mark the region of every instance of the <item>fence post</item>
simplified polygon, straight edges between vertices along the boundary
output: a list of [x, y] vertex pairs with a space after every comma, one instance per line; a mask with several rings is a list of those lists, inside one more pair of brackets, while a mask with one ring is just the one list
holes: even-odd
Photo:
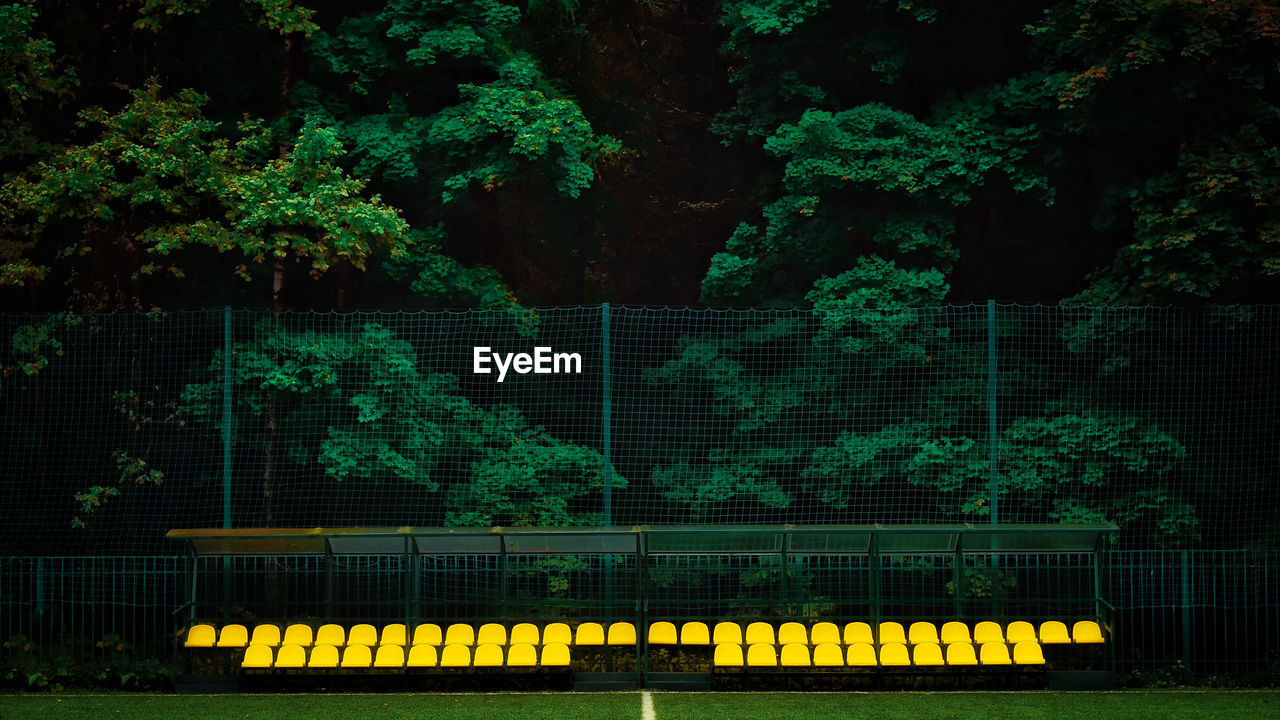
[[988, 300], [987, 311], [988, 399], [989, 476], [989, 502], [990, 524], [998, 524], [998, 451], [997, 426], [997, 379], [995, 310], [995, 300]]
[[1180, 551], [1181, 561], [1181, 620], [1183, 676], [1184, 682], [1190, 682], [1193, 674], [1191, 670], [1192, 647], [1192, 619], [1191, 615], [1192, 595], [1191, 568], [1189, 550], [1184, 549]]
[[603, 524], [609, 527], [612, 523], [612, 496], [611, 447], [611, 384], [610, 361], [610, 307], [608, 303], [603, 303], [601, 309], [602, 313], [601, 322], [602, 412], [602, 424], [603, 482]]
[[[233, 348], [232, 337], [232, 311], [230, 306], [224, 306], [223, 317], [223, 377], [222, 410], [223, 414], [222, 431], [222, 528], [228, 529], [232, 528], [232, 476], [233, 410], [232, 379]], [[228, 556], [222, 559], [222, 604], [221, 613], [224, 621], [229, 618], [232, 599], [232, 579], [233, 575], [232, 558]], [[198, 567], [192, 571], [198, 572]]]

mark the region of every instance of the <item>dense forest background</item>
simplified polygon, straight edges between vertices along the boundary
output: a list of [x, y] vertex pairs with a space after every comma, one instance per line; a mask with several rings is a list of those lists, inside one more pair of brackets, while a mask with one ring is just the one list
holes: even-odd
[[[221, 523], [222, 480], [234, 471], [239, 525], [310, 524], [320, 502], [330, 523], [554, 525], [625, 521], [986, 521], [998, 496], [1010, 521], [1121, 523], [1138, 546], [1274, 546], [1276, 313], [1280, 267], [1280, 5], [1244, 0], [1087, 1], [827, 0], [387, 0], [383, 3], [127, 0], [112, 3], [32, 2], [0, 4], [0, 288], [7, 353], [0, 359], [5, 507], [41, 498], [5, 538], [8, 546], [156, 550], [158, 535], [130, 536], [145, 515], [161, 526]], [[466, 374], [471, 343], [518, 351], [545, 342], [586, 354], [586, 380], [495, 383]], [[753, 308], [719, 315], [535, 308], [600, 304]], [[282, 315], [283, 310], [473, 309], [465, 318], [381, 315]], [[1042, 304], [1029, 310], [986, 307], [986, 300]], [[389, 509], [380, 516], [352, 511], [357, 499]], [[1179, 306], [1179, 311], [1113, 311], [1118, 306]]]

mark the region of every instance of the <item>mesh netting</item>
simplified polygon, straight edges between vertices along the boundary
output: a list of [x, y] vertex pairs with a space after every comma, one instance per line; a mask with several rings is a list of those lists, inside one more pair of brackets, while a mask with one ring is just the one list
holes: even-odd
[[8, 509], [0, 535], [6, 555], [172, 553], [161, 536], [172, 527], [340, 526], [558, 526], [614, 524], [1117, 522], [1127, 547], [1274, 548], [1280, 511], [1270, 499], [1280, 438], [1274, 394], [1277, 312], [1274, 307], [1098, 309], [1004, 306], [817, 312], [800, 310], [709, 311], [605, 307], [542, 309], [519, 315], [504, 312], [307, 314], [220, 310], [89, 316], [0, 316], [4, 447], [0, 461], [0, 501]]

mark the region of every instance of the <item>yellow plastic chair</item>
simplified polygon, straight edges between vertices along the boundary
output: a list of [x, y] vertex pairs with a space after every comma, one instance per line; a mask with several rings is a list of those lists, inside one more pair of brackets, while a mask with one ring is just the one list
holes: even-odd
[[1009, 651], [1008, 645], [1002, 642], [988, 642], [981, 645], [979, 658], [982, 665], [987, 666], [1007, 666], [1012, 664]]
[[691, 621], [683, 624], [680, 630], [679, 641], [681, 645], [711, 645], [710, 630], [705, 622], [698, 621]]
[[510, 645], [507, 655], [507, 667], [536, 667], [538, 662], [537, 653], [533, 645], [528, 643], [518, 643]]
[[906, 644], [907, 640], [903, 626], [897, 622], [889, 621], [879, 623], [879, 635], [878, 640], [881, 645], [888, 644]]
[[507, 643], [507, 632], [504, 625], [497, 623], [485, 623], [479, 627], [475, 641], [476, 646], [492, 644], [504, 647]]
[[973, 642], [968, 627], [965, 623], [956, 621], [945, 622], [942, 627], [941, 634], [941, 643], [945, 645], [949, 645], [957, 643], [968, 644]]
[[1073, 626], [1072, 631], [1072, 639], [1075, 644], [1101, 644], [1106, 642], [1098, 623], [1094, 621], [1085, 620], [1076, 622]]
[[947, 646], [946, 651], [946, 661], [948, 666], [976, 666], [978, 663], [974, 645], [967, 643], [954, 643]]
[[273, 648], [266, 645], [252, 645], [248, 647], [242, 660], [241, 667], [245, 669], [267, 669], [272, 667], [273, 663]]
[[630, 622], [614, 622], [609, 625], [608, 629], [607, 644], [613, 646], [632, 646], [636, 645], [637, 639], [637, 632], [634, 624]]
[[531, 623], [518, 623], [512, 627], [509, 641], [512, 646], [519, 644], [527, 644], [537, 646], [540, 642], [540, 636], [538, 627]]
[[357, 624], [351, 628], [347, 638], [347, 646], [362, 646], [370, 647], [378, 645], [378, 635], [376, 627], [370, 624]]
[[392, 623], [383, 627], [379, 637], [379, 645], [389, 645], [404, 646], [408, 644], [407, 639], [407, 629], [405, 625], [401, 623]]
[[847, 650], [847, 665], [850, 667], [874, 667], [878, 664], [874, 648], [871, 644], [858, 642], [849, 646]]
[[820, 622], [813, 625], [810, 631], [810, 643], [816, 647], [822, 644], [830, 644], [841, 645], [841, 638], [839, 629], [833, 622]]
[[439, 625], [434, 623], [422, 623], [417, 625], [414, 631], [412, 640], [414, 645], [425, 645], [438, 646], [442, 644], [443, 640], [443, 636], [442, 631]]
[[300, 669], [306, 666], [306, 652], [304, 646], [293, 644], [284, 644], [279, 649], [274, 666], [279, 669]]
[[542, 667], [568, 667], [570, 664], [570, 652], [567, 644], [561, 643], [549, 643], [543, 646], [541, 656], [541, 663]]
[[945, 665], [943, 653], [941, 646], [935, 643], [923, 643], [912, 646], [912, 658], [914, 666], [921, 667], [941, 666]]
[[209, 648], [214, 647], [217, 641], [217, 633], [213, 626], [206, 624], [198, 624], [191, 627], [187, 632], [184, 641], [184, 647], [191, 648]]
[[470, 647], [475, 644], [475, 633], [474, 629], [471, 625], [463, 623], [455, 623], [448, 626], [445, 634], [444, 643], [446, 646], [455, 645]]
[[757, 643], [749, 646], [747, 650], [746, 663], [748, 667], [777, 667], [778, 659], [776, 649], [772, 643]]
[[343, 652], [340, 667], [346, 669], [366, 669], [372, 666], [372, 655], [370, 646], [362, 644], [355, 644], [346, 646]]
[[223, 627], [220, 631], [216, 647], [243, 648], [248, 646], [248, 631], [244, 625], [236, 624], [230, 624]]
[[677, 631], [674, 623], [666, 621], [661, 621], [650, 624], [648, 631], [648, 643], [651, 645], [675, 645], [678, 641]]
[[[379, 646], [373, 663], [375, 668], [400, 668], [404, 666], [406, 660], [403, 647], [397, 644]], [[429, 648], [435, 650], [433, 646], [424, 646], [424, 648]]]
[[742, 646], [738, 644], [727, 643], [716, 645], [714, 650], [713, 661], [715, 667], [743, 667], [744, 661]]
[[908, 637], [909, 643], [913, 645], [928, 644], [939, 644], [939, 636], [937, 628], [932, 622], [914, 622], [909, 626], [908, 633]]
[[714, 645], [727, 644], [742, 644], [743, 639], [741, 626], [737, 622], [723, 621], [716, 623], [713, 630], [712, 641]]
[[471, 663], [470, 645], [455, 644], [453, 645], [446, 645], [440, 656], [439, 666], [443, 668], [449, 668], [470, 667]]
[[439, 662], [437, 646], [429, 644], [414, 645], [410, 648], [406, 663], [407, 667], [412, 668], [428, 668], [435, 667]]
[[249, 645], [265, 645], [271, 647], [278, 647], [281, 643], [281, 632], [279, 626], [272, 624], [260, 624], [254, 627]]
[[852, 622], [846, 624], [843, 631], [844, 644], [847, 646], [852, 646], [856, 644], [866, 644], [871, 645], [875, 642], [871, 627], [867, 622]]
[[977, 645], [984, 645], [988, 643], [1003, 643], [1005, 640], [1002, 629], [999, 624], [991, 621], [982, 621], [975, 626], [973, 636], [973, 642]]
[[1045, 660], [1040, 644], [1034, 641], [1023, 641], [1016, 644], [1013, 651], [1013, 662], [1018, 665], [1045, 665]]
[[906, 645], [903, 643], [892, 642], [887, 644], [882, 645], [880, 649], [879, 662], [881, 666], [891, 667], [910, 666], [911, 664]]
[[[811, 666], [811, 661], [809, 649], [806, 643], [789, 643], [782, 646], [780, 658], [780, 663], [781, 667], [789, 668], [802, 667], [806, 668]], [[839, 653], [837, 648], [837, 658]]]
[[345, 630], [341, 625], [333, 624], [324, 624], [317, 630], [314, 645], [327, 645], [338, 647], [345, 645]]
[[565, 623], [558, 622], [548, 624], [543, 628], [542, 635], [542, 642], [544, 646], [556, 644], [562, 644], [567, 646], [572, 644], [572, 633], [570, 627]]
[[802, 623], [796, 622], [786, 622], [781, 625], [778, 630], [777, 644], [783, 646], [790, 644], [797, 643], [808, 646], [809, 642], [807, 629]]
[[307, 663], [307, 668], [318, 669], [328, 669], [337, 668], [339, 664], [339, 654], [336, 646], [328, 645], [316, 645], [312, 650]]
[[1046, 621], [1041, 624], [1039, 632], [1039, 636], [1041, 644], [1069, 644], [1071, 641], [1067, 626], [1062, 621]]
[[503, 647], [494, 643], [489, 643], [477, 646], [472, 663], [472, 667], [501, 667], [503, 664]]
[[576, 629], [575, 638], [575, 645], [580, 646], [603, 646], [605, 638], [603, 626], [599, 623], [593, 622], [586, 622], [578, 625]]
[[281, 643], [281, 645], [297, 645], [303, 647], [310, 647], [313, 643], [313, 630], [309, 625], [298, 623], [287, 626]]
[[775, 635], [773, 626], [765, 622], [750, 622], [745, 630], [744, 643], [748, 645], [762, 644], [775, 645]]
[[835, 643], [821, 643], [814, 648], [812, 661], [815, 667], [842, 667], [844, 664], [844, 658], [840, 646]]
[[1010, 644], [1016, 645], [1017, 643], [1029, 641], [1036, 642], [1037, 638], [1034, 627], [1031, 623], [1024, 621], [1015, 621], [1010, 623], [1006, 629], [1006, 641]]

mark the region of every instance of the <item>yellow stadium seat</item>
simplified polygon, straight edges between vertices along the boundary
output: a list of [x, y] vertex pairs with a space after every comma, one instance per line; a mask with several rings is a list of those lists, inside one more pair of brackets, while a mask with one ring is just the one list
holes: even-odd
[[1041, 624], [1039, 632], [1039, 636], [1041, 644], [1067, 644], [1071, 642], [1067, 627], [1062, 621], [1046, 621]]
[[443, 640], [442, 630], [438, 624], [432, 623], [422, 623], [417, 625], [414, 631], [412, 641], [414, 646], [421, 645], [428, 645], [437, 646], [442, 644]]
[[822, 644], [833, 644], [837, 645], [841, 644], [841, 639], [839, 629], [834, 623], [828, 622], [820, 622], [813, 625], [810, 631], [810, 641], [815, 647]]
[[378, 645], [378, 636], [377, 629], [372, 624], [357, 624], [351, 628], [347, 638], [347, 645], [352, 646], [362, 646], [370, 647]]
[[424, 644], [412, 646], [409, 652], [406, 663], [408, 667], [412, 668], [435, 667], [438, 662], [438, 653], [436, 645]]
[[749, 646], [747, 651], [746, 660], [747, 667], [776, 667], [778, 662], [777, 651], [772, 643], [757, 643]]
[[888, 666], [892, 667], [907, 666], [911, 664], [906, 645], [903, 643], [891, 642], [881, 646], [880, 650], [879, 663], [882, 666]]
[[713, 630], [712, 642], [717, 645], [724, 644], [741, 644], [743, 639], [741, 626], [735, 622], [724, 621], [716, 623]]
[[342, 626], [335, 624], [323, 624], [317, 631], [313, 645], [329, 645], [337, 647], [345, 645], [345, 630]]
[[1014, 621], [1009, 624], [1006, 629], [1006, 641], [1010, 644], [1015, 644], [1028, 641], [1036, 642], [1037, 639], [1034, 626], [1030, 623], [1025, 621]]
[[248, 647], [242, 660], [241, 667], [245, 669], [266, 669], [272, 667], [273, 661], [273, 648], [266, 645], [252, 645]]
[[[405, 656], [403, 647], [399, 644], [379, 645], [374, 661], [374, 668], [399, 668], [405, 666]], [[424, 647], [434, 650], [434, 647], [428, 646]]]
[[945, 645], [950, 645], [956, 643], [968, 644], [972, 641], [968, 627], [965, 623], [956, 621], [945, 622], [942, 627], [941, 636], [941, 642]]
[[542, 643], [545, 645], [562, 644], [567, 646], [572, 644], [572, 633], [570, 628], [566, 623], [559, 622], [546, 625], [543, 629]]
[[306, 652], [304, 646], [293, 644], [283, 644], [278, 652], [275, 663], [275, 668], [286, 669], [299, 669], [305, 667], [306, 663]]
[[361, 644], [349, 645], [343, 650], [340, 667], [347, 669], [362, 669], [369, 668], [372, 664], [372, 655], [370, 646]]
[[249, 645], [265, 645], [271, 647], [277, 647], [280, 645], [281, 633], [279, 626], [272, 624], [260, 624], [254, 627]]
[[586, 622], [578, 625], [575, 634], [575, 645], [580, 646], [597, 646], [604, 645], [604, 631], [603, 627], [600, 623], [592, 622]]
[[775, 633], [772, 625], [765, 622], [750, 622], [746, 628], [744, 641], [746, 645], [767, 644], [771, 646], [775, 643]]
[[248, 631], [244, 625], [236, 624], [230, 624], [223, 627], [220, 631], [216, 647], [244, 648], [248, 646]]
[[847, 646], [852, 646], [856, 644], [874, 644], [875, 641], [869, 624], [865, 622], [852, 622], [846, 624], [843, 631], [844, 644]]
[[463, 623], [455, 623], [448, 626], [444, 639], [445, 646], [454, 645], [461, 645], [466, 647], [470, 647], [475, 644], [475, 636], [474, 629], [471, 625]]
[[840, 646], [835, 643], [821, 643], [814, 648], [812, 661], [815, 667], [840, 667], [844, 665], [844, 660]]
[[307, 666], [309, 668], [319, 668], [324, 669], [333, 668], [337, 668], [339, 664], [339, 655], [337, 647], [330, 645], [316, 645], [311, 651]]
[[472, 667], [499, 667], [503, 665], [503, 650], [502, 646], [495, 643], [488, 643], [476, 647], [475, 654], [472, 663]]
[[539, 630], [537, 626], [531, 623], [518, 623], [512, 627], [509, 641], [511, 645], [522, 644], [537, 645], [540, 643]]
[[1022, 665], [1041, 665], [1045, 664], [1045, 659], [1040, 644], [1034, 641], [1023, 641], [1016, 644], [1013, 651], [1013, 660], [1015, 664]]
[[877, 665], [877, 660], [874, 648], [871, 644], [858, 642], [849, 646], [847, 650], [847, 664], [851, 667], [873, 667]]
[[1008, 646], [1003, 642], [995, 642], [993, 641], [982, 644], [980, 650], [980, 661], [983, 666], [1006, 666], [1012, 664]]
[[648, 643], [651, 645], [672, 645], [677, 644], [678, 640], [677, 631], [675, 626], [672, 622], [664, 621], [661, 621], [650, 624], [648, 631]]
[[789, 644], [798, 643], [807, 646], [809, 642], [807, 630], [804, 625], [798, 622], [786, 622], [781, 625], [778, 630], [778, 635], [777, 644], [785, 646]]
[[379, 645], [387, 645], [404, 646], [408, 644], [407, 639], [407, 629], [405, 625], [401, 623], [392, 623], [383, 627], [379, 637]]
[[476, 646], [490, 644], [501, 646], [507, 645], [507, 632], [504, 625], [497, 623], [487, 623], [480, 626], [475, 641]]
[[296, 623], [290, 625], [286, 628], [282, 642], [282, 645], [297, 645], [303, 647], [310, 647], [313, 643], [313, 630], [310, 626], [305, 624]]
[[714, 651], [713, 662], [716, 667], [743, 667], [744, 661], [742, 646], [738, 644], [727, 643], [716, 645]]
[[191, 627], [187, 632], [184, 641], [184, 647], [193, 648], [206, 648], [213, 647], [216, 642], [216, 631], [211, 625], [205, 624], [198, 624]]
[[781, 650], [780, 663], [781, 667], [810, 667], [811, 665], [809, 649], [806, 643], [790, 643], [784, 645]]
[[891, 643], [905, 645], [907, 640], [903, 626], [899, 622], [888, 621], [879, 623], [878, 642], [882, 645]]
[[528, 643], [517, 643], [510, 646], [507, 655], [507, 667], [536, 667], [538, 662], [537, 653], [533, 645]]
[[946, 651], [946, 661], [948, 666], [975, 666], [978, 664], [975, 650], [973, 645], [968, 643], [961, 643], [957, 642], [947, 646]]
[[1081, 644], [1097, 644], [1106, 643], [1098, 622], [1085, 620], [1074, 623], [1072, 630], [1072, 639], [1074, 643]]
[[568, 667], [570, 664], [570, 652], [567, 644], [561, 643], [548, 643], [543, 646], [541, 656], [541, 663], [542, 667]]
[[993, 642], [1002, 643], [1004, 642], [1003, 632], [999, 624], [991, 621], [982, 621], [975, 626], [973, 636], [973, 642], [977, 645], [982, 645]]
[[931, 622], [914, 622], [909, 626], [908, 633], [908, 637], [909, 643], [913, 645], [926, 644], [939, 644], [939, 636], [936, 626]]
[[609, 625], [608, 630], [607, 644], [613, 646], [627, 645], [628, 646], [634, 646], [637, 641], [637, 635], [635, 625], [630, 622], [614, 622]]
[[679, 641], [681, 645], [711, 645], [710, 631], [706, 623], [698, 621], [687, 622], [682, 625], [680, 630]]
[[921, 643], [912, 646], [912, 656], [913, 664], [918, 667], [935, 666], [941, 666], [945, 664], [941, 646], [935, 643]]
[[470, 667], [471, 661], [470, 646], [461, 644], [456, 644], [452, 645], [446, 645], [440, 656], [440, 667]]

